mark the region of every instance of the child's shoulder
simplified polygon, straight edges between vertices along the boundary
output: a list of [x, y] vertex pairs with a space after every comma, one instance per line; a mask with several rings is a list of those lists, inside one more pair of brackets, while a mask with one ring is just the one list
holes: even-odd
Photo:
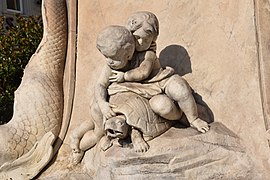
[[145, 52], [145, 58], [147, 58], [155, 60], [157, 57], [156, 52], [151, 50], [149, 50]]
[[134, 61], [142, 61], [146, 59], [155, 60], [157, 57], [155, 52], [150, 50], [147, 51], [139, 52], [134, 53]]
[[102, 76], [106, 77], [107, 78], [111, 75], [112, 71], [112, 70], [106, 63], [102, 70], [101, 73], [102, 71]]

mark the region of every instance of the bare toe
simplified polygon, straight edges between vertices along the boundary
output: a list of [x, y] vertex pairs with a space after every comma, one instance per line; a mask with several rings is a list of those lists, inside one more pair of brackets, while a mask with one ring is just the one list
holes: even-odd
[[209, 131], [209, 126], [202, 128], [206, 131], [205, 132]]
[[195, 128], [196, 129], [200, 132], [205, 133], [208, 131], [209, 131], [209, 127], [208, 123], [204, 121], [199, 118], [198, 118], [195, 120], [191, 123], [190, 122], [191, 127]]
[[100, 140], [100, 144], [102, 145], [100, 145], [102, 150], [105, 151], [110, 148], [113, 144], [110, 139], [106, 136], [105, 136]]
[[133, 144], [135, 152], [146, 152], [149, 148], [148, 142], [147, 144], [145, 141], [140, 141], [142, 142], [135, 143]]

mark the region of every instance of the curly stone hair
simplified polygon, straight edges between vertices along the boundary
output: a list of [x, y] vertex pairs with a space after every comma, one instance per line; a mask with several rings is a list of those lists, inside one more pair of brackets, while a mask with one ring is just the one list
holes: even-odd
[[120, 52], [126, 51], [130, 52], [134, 52], [135, 48], [135, 43], [134, 38], [132, 34], [126, 27], [122, 26], [114, 25], [110, 25], [112, 26], [108, 26], [102, 30], [99, 34], [97, 38], [96, 45], [97, 48], [103, 55], [108, 56], [112, 56]]
[[138, 11], [140, 12], [136, 12], [129, 17], [128, 19], [127, 28], [132, 32], [136, 31], [138, 29], [143, 26], [144, 23], [148, 23], [152, 28], [152, 32], [154, 35], [155, 36], [154, 41], [156, 41], [157, 37], [159, 34], [159, 22], [157, 18], [153, 13], [146, 11]]

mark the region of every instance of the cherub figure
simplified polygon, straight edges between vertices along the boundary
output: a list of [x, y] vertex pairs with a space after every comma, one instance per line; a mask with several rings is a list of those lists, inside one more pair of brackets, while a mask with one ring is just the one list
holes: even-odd
[[110, 26], [101, 31], [97, 39], [97, 47], [106, 58], [106, 64], [102, 72], [95, 88], [95, 92], [94, 101], [90, 107], [91, 119], [83, 122], [79, 127], [74, 130], [71, 136], [71, 145], [73, 157], [73, 163], [78, 164], [81, 160], [85, 151], [95, 146], [98, 141], [104, 136], [104, 122], [108, 119], [112, 117], [116, 116], [116, 114], [112, 109], [115, 105], [108, 103], [109, 97], [107, 91], [108, 86], [111, 84], [110, 80], [115, 70], [119, 70], [120, 71], [126, 68], [128, 63], [132, 59], [135, 49], [135, 43], [134, 38], [131, 32], [126, 28], [122, 26]]

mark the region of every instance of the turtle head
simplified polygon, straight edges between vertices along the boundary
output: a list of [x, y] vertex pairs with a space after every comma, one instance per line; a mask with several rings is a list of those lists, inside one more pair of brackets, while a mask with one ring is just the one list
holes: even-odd
[[124, 115], [119, 115], [114, 117], [113, 117], [109, 119], [105, 122], [105, 127], [106, 135], [111, 138], [117, 138], [122, 139], [126, 138], [128, 134], [129, 126], [126, 122], [126, 119]]

